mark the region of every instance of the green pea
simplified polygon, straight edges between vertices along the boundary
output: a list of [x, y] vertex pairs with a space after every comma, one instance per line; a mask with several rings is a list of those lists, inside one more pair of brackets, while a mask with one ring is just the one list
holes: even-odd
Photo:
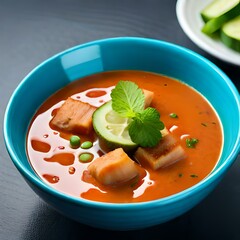
[[75, 148], [80, 146], [80, 137], [75, 135], [73, 135], [72, 137], [71, 135], [70, 141], [70, 145]]
[[86, 149], [88, 149], [92, 147], [93, 145], [93, 143], [89, 141], [86, 141], [81, 144], [81, 148]]
[[90, 162], [93, 158], [93, 154], [89, 153], [83, 153], [79, 155], [79, 161], [84, 162]]

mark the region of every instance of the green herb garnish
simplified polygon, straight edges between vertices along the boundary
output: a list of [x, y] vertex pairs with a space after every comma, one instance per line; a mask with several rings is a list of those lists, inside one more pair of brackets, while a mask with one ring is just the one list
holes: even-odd
[[160, 116], [157, 110], [149, 107], [143, 111], [142, 111], [135, 116], [129, 126], [129, 134], [131, 138], [132, 141], [142, 146], [143, 147], [152, 147], [156, 145], [162, 137], [161, 131], [164, 127], [163, 123], [159, 120]]
[[196, 144], [200, 141], [198, 139], [194, 138], [187, 138], [186, 141], [186, 146], [189, 148], [195, 148]]
[[175, 113], [171, 113], [168, 115], [172, 118], [178, 118], [178, 115]]
[[164, 129], [164, 124], [160, 120], [160, 116], [159, 112], [155, 109], [150, 107], [144, 109], [144, 100], [145, 98], [143, 92], [135, 83], [128, 81], [120, 81], [112, 91], [111, 95], [112, 101], [112, 106], [113, 110], [123, 117], [132, 119], [132, 121], [130, 122], [128, 131], [132, 141], [138, 144], [143, 147], [151, 147], [155, 146], [159, 142], [162, 137], [160, 130]]
[[113, 89], [111, 94], [112, 102], [112, 106], [113, 110], [123, 117], [130, 118], [136, 117], [136, 114], [143, 110], [144, 108], [144, 95], [142, 91], [135, 83], [128, 81], [119, 81], [115, 88]]
[[191, 174], [190, 177], [195, 178], [197, 178], [199, 176], [195, 174]]

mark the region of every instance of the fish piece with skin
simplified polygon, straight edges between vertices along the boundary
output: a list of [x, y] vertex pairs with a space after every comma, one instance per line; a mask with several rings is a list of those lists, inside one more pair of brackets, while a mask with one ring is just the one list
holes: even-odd
[[162, 138], [157, 146], [150, 148], [145, 148], [139, 147], [135, 153], [134, 156], [139, 163], [144, 165], [147, 164], [154, 170], [156, 170], [163, 167], [166, 167], [185, 158], [186, 156], [185, 152], [183, 148], [178, 142], [176, 138], [165, 128], [163, 131], [163, 138]]
[[143, 90], [143, 91], [145, 98], [144, 108], [146, 108], [150, 106], [154, 96], [154, 93], [151, 91], [144, 89]]
[[124, 152], [122, 148], [118, 148], [96, 159], [88, 166], [88, 170], [91, 175], [99, 182], [104, 185], [116, 185], [121, 184], [127, 182], [132, 179], [139, 175], [139, 172], [137, 164]]
[[92, 129], [92, 115], [93, 113], [96, 109], [97, 108], [87, 103], [82, 102], [78, 100], [73, 99], [69, 97], [58, 110], [56, 114], [51, 121], [51, 124], [56, 127], [65, 131], [72, 132], [72, 133], [89, 134]]

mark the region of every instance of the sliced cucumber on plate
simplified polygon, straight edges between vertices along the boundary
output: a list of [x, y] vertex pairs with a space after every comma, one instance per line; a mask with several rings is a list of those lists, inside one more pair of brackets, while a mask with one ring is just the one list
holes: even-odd
[[218, 30], [228, 21], [240, 15], [240, 0], [215, 0], [205, 7], [201, 12], [202, 19], [205, 21], [205, 25], [203, 26], [202, 31], [203, 32], [210, 35]]
[[240, 52], [240, 16], [237, 17], [225, 23], [222, 28], [220, 33], [220, 37], [223, 43], [227, 46], [239, 52]]

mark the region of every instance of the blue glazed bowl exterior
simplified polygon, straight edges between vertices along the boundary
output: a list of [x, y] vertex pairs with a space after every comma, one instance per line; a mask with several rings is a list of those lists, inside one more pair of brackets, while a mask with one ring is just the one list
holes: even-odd
[[[204, 58], [189, 50], [166, 42], [150, 39], [122, 37], [122, 38], [105, 39], [77, 46], [54, 56], [41, 64], [25, 77], [13, 94], [6, 109], [4, 121], [4, 136], [7, 149], [14, 164], [30, 186], [41, 198], [59, 212], [68, 217], [91, 226], [105, 229], [118, 230], [127, 230], [144, 228], [165, 222], [177, 217], [192, 208], [207, 196], [216, 186], [233, 163], [239, 153], [240, 143], [240, 113], [239, 94], [229, 78], [213, 64]], [[90, 201], [66, 195], [55, 190], [40, 180], [31, 167], [26, 154], [26, 135], [29, 124], [37, 108], [53, 93], [72, 81], [91, 74], [110, 70], [140, 70], [158, 73], [181, 80], [194, 88], [204, 95], [217, 111], [223, 126], [224, 144], [221, 157], [217, 166], [211, 174], [201, 182], [186, 190], [172, 196], [149, 202], [126, 204], [113, 204]]]

